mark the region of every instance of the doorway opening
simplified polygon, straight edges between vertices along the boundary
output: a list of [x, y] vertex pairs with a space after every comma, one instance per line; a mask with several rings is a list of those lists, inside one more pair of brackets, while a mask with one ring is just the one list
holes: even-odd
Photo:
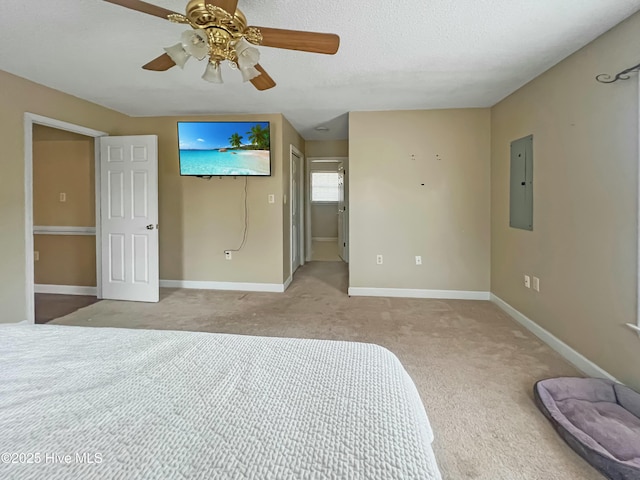
[[68, 314], [97, 301], [97, 285], [95, 232], [96, 228], [95, 191], [95, 138], [36, 124], [33, 127], [32, 147], [33, 157], [32, 173], [33, 197], [33, 224], [35, 303], [35, 322], [40, 324]]
[[310, 158], [308, 164], [308, 182], [309, 186], [307, 200], [309, 222], [307, 226], [309, 255], [307, 259], [311, 261], [331, 261], [348, 263], [348, 205], [347, 158], [336, 157], [334, 158]]
[[107, 135], [102, 132], [32, 114], [25, 113], [25, 201], [26, 291], [27, 321], [31, 323], [44, 323], [95, 302], [101, 297], [100, 285], [99, 192], [99, 163], [95, 138]]

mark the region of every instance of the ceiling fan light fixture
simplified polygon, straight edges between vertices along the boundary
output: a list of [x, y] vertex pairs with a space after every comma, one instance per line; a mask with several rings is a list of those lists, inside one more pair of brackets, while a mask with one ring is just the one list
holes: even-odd
[[250, 44], [242, 37], [238, 42], [235, 47], [238, 60], [238, 64], [241, 69], [246, 69], [254, 66], [259, 62], [260, 54], [259, 50]]
[[256, 69], [255, 67], [251, 66], [250, 67], [244, 68], [240, 68], [240, 71], [242, 75], [243, 81], [243, 82], [247, 82], [255, 78], [260, 75], [261, 75], [261, 72]]
[[184, 49], [182, 43], [179, 43], [175, 45], [164, 49], [174, 63], [181, 68], [185, 68], [183, 67], [191, 55]]
[[220, 65], [217, 63], [208, 62], [207, 66], [203, 75], [202, 79], [211, 83], [222, 84], [223, 82]]
[[165, 53], [142, 66], [143, 70], [161, 72], [178, 65], [182, 70], [191, 55], [199, 60], [207, 60], [207, 66], [202, 78], [213, 83], [222, 83], [221, 70], [221, 63], [227, 61], [232, 69], [239, 69], [244, 80], [252, 83], [257, 90], [262, 91], [275, 87], [276, 83], [259, 63], [260, 51], [254, 47], [259, 46], [331, 55], [337, 53], [340, 43], [340, 36], [333, 34], [254, 26], [250, 26], [241, 10], [237, 8], [238, 0], [188, 0], [184, 15], [141, 0], [103, 0], [143, 13], [168, 20], [173, 23], [188, 25], [193, 29], [182, 33], [180, 43], [164, 49]]
[[200, 30], [187, 30], [181, 34], [181, 41], [183, 49], [190, 55], [202, 61], [208, 54], [208, 48], [207, 39], [204, 33]]

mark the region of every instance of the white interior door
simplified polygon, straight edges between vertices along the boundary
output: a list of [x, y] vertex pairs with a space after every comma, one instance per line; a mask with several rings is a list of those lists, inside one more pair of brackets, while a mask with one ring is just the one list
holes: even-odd
[[292, 263], [292, 275], [301, 264], [300, 257], [300, 230], [301, 226], [300, 217], [300, 190], [299, 179], [300, 175], [299, 171], [300, 167], [300, 157], [293, 153], [291, 154], [291, 189], [290, 196], [291, 200], [292, 224], [291, 241]]
[[339, 191], [338, 204], [338, 248], [339, 256], [346, 262], [348, 262], [348, 248], [347, 250], [348, 235], [347, 231], [348, 227], [347, 206], [345, 188], [345, 175], [346, 173], [343, 162], [338, 165], [338, 187]]
[[100, 138], [101, 160], [101, 234], [102, 256], [102, 295], [104, 299], [157, 302], [159, 298], [158, 194], [157, 136], [105, 137]]

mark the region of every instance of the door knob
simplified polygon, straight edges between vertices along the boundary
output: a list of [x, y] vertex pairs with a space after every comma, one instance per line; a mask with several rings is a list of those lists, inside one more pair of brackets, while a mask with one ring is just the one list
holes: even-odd
[[150, 224], [146, 226], [147, 231], [148, 230], [152, 230], [154, 229], [154, 225], [152, 224]]

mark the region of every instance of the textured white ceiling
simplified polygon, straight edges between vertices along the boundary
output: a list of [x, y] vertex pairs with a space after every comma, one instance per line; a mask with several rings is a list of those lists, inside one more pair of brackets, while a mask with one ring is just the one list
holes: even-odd
[[[0, 0], [0, 69], [134, 116], [230, 113], [283, 113], [306, 139], [338, 139], [347, 137], [347, 111], [491, 106], [533, 78], [640, 9], [640, 0], [298, 0], [240, 0], [239, 5], [252, 25], [338, 33], [341, 38], [341, 48], [335, 57], [261, 47], [261, 62], [279, 86], [263, 93], [240, 81], [239, 73], [224, 67], [225, 85], [212, 85], [200, 79], [205, 64], [191, 59], [183, 71], [177, 68], [161, 73], [144, 71], [139, 67], [163, 52], [162, 47], [175, 44], [185, 27], [98, 0]], [[155, 4], [183, 13], [187, 0], [150, 0]], [[329, 125], [328, 133], [314, 130], [317, 125]]]

